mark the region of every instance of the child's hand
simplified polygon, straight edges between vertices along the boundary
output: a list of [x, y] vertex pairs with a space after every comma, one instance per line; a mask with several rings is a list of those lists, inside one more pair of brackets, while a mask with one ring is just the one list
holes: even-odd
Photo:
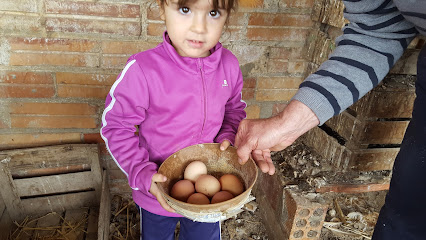
[[228, 140], [223, 140], [221, 144], [220, 145], [220, 149], [221, 151], [225, 151], [231, 144]]
[[175, 211], [174, 209], [169, 206], [164, 198], [160, 192], [157, 186], [156, 182], [165, 182], [167, 179], [164, 175], [157, 173], [155, 174], [154, 174], [152, 178], [151, 185], [149, 192], [155, 196], [160, 204], [166, 211], [174, 213]]

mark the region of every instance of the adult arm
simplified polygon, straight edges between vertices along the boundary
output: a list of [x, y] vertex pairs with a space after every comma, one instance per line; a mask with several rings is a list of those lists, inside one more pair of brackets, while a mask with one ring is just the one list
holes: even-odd
[[[315, 126], [314, 121], [321, 125], [333, 116], [338, 114], [357, 101], [381, 81], [400, 57], [409, 43], [418, 33], [412, 24], [405, 20], [391, 0], [364, 0], [362, 1], [344, 1], [345, 7], [345, 17], [351, 22], [343, 28], [343, 35], [336, 39], [336, 48], [327, 61], [322, 64], [316, 72], [308, 77], [300, 86], [298, 91], [288, 106], [277, 116], [269, 119], [253, 121], [247, 120], [242, 122], [238, 131], [235, 144], [239, 147], [237, 153], [243, 164], [247, 161], [250, 154], [250, 150], [259, 151], [266, 153], [271, 150], [281, 150], [293, 143], [296, 138]], [[264, 132], [255, 132], [255, 126], [265, 128]], [[264, 167], [262, 171], [271, 173], [270, 169]], [[268, 156], [264, 154], [262, 161]], [[308, 122], [302, 120], [306, 117]]]

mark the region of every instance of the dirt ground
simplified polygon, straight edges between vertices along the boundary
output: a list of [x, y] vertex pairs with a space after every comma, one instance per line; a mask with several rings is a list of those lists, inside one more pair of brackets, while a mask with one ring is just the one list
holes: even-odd
[[[319, 185], [334, 183], [371, 183], [385, 181], [390, 178], [390, 171], [384, 171], [361, 173], [341, 173], [335, 170], [328, 164], [327, 160], [316, 154], [300, 141], [284, 150], [273, 154], [273, 159], [277, 169], [283, 177], [286, 185], [297, 185], [308, 197], [319, 197], [329, 205], [324, 225], [319, 240], [357, 240], [370, 239], [380, 209], [384, 202], [386, 191], [373, 192], [356, 194], [328, 193], [319, 194], [314, 191]], [[221, 226], [223, 240], [269, 240], [264, 223], [259, 215], [262, 210], [259, 205], [255, 211], [244, 211], [233, 218], [224, 221]], [[139, 227], [139, 216], [135, 205], [131, 200], [117, 196], [112, 199], [112, 213], [110, 229], [110, 239], [138, 239]], [[346, 224], [341, 224], [343, 218]], [[177, 228], [176, 235], [179, 233]]]

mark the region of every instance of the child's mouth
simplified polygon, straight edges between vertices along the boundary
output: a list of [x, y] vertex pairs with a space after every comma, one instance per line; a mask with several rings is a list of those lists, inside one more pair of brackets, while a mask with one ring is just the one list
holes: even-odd
[[194, 48], [201, 48], [203, 46], [203, 42], [195, 40], [188, 40], [190, 46]]

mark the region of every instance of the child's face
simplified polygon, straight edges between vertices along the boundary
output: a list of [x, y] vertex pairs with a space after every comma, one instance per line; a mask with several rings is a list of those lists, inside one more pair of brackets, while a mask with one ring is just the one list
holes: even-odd
[[162, 18], [165, 22], [167, 31], [174, 47], [180, 56], [196, 58], [209, 56], [210, 54], [209, 50], [213, 48], [218, 42], [221, 36], [223, 28], [227, 19], [227, 12], [223, 9], [215, 10], [209, 0], [198, 0], [190, 2], [188, 5], [180, 8], [177, 4], [178, 0], [167, 0], [166, 4], [164, 4]]

